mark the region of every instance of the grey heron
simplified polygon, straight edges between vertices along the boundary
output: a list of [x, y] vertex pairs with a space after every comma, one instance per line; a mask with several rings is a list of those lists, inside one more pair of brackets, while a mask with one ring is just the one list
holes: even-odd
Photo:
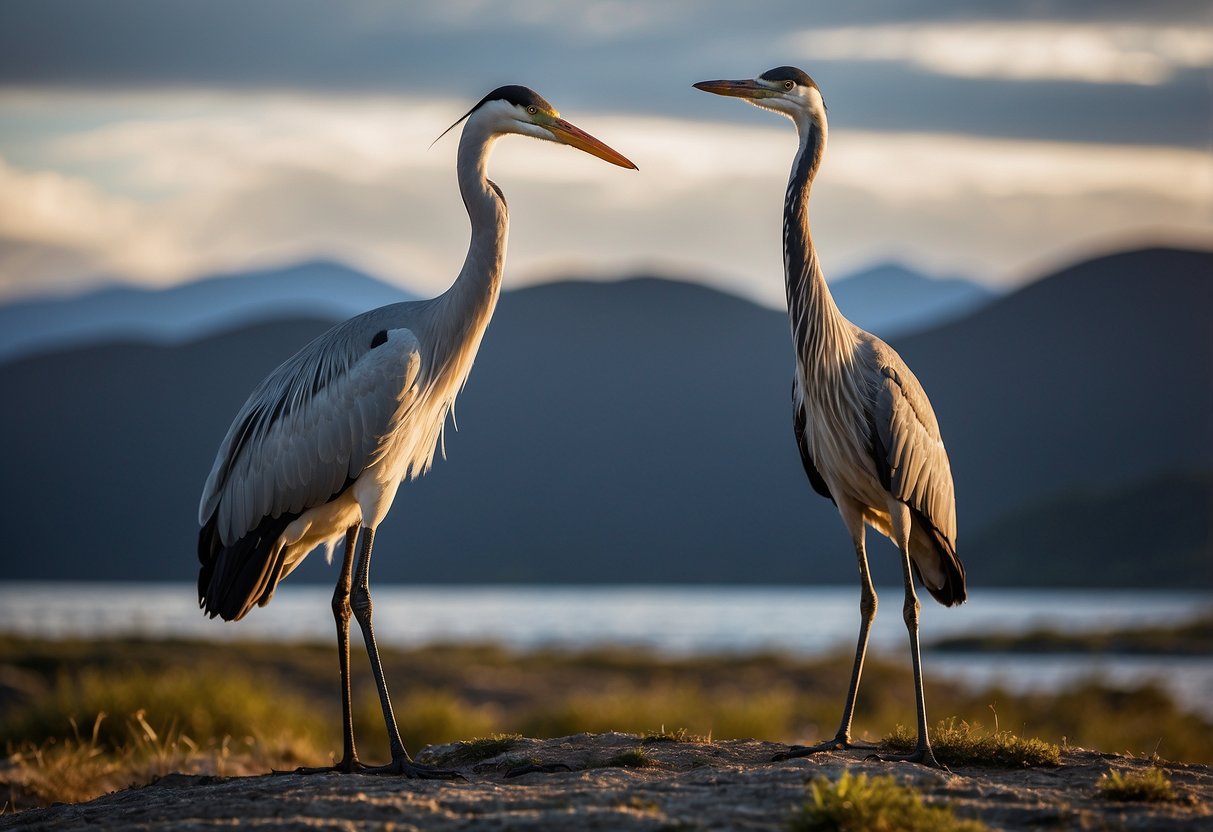
[[[383, 306], [341, 323], [309, 343], [265, 378], [238, 412], [220, 446], [202, 494], [199, 511], [199, 604], [210, 617], [237, 620], [270, 601], [276, 587], [314, 548], [344, 543], [344, 556], [331, 604], [337, 627], [343, 713], [343, 758], [334, 767], [308, 770], [368, 771], [424, 778], [449, 777], [453, 774], [415, 763], [404, 747], [395, 721], [375, 639], [368, 577], [374, 533], [388, 512], [401, 481], [421, 475], [431, 467], [451, 407], [466, 380], [499, 296], [507, 240], [508, 212], [503, 192], [485, 173], [491, 149], [500, 136], [515, 134], [566, 144], [621, 167], [637, 169], [628, 159], [567, 121], [537, 93], [522, 86], [503, 86], [489, 93], [442, 135], [466, 120], [458, 148], [458, 183], [471, 225], [471, 241], [462, 269], [448, 290], [434, 299]], [[362, 630], [387, 730], [393, 762], [375, 769], [360, 763], [354, 743], [349, 673], [349, 621], [352, 613]]]
[[706, 81], [693, 85], [702, 91], [739, 98], [792, 119], [798, 131], [799, 143], [784, 201], [783, 248], [787, 302], [796, 361], [792, 393], [794, 433], [805, 472], [814, 490], [835, 503], [853, 543], [861, 582], [861, 622], [852, 673], [839, 730], [833, 739], [814, 746], [794, 746], [777, 760], [852, 747], [851, 724], [877, 598], [871, 580], [865, 545], [865, 524], [889, 538], [900, 549], [904, 584], [903, 618], [908, 629], [916, 695], [918, 737], [914, 753], [900, 758], [939, 767], [928, 738], [918, 632], [920, 606], [914, 587], [916, 577], [939, 603], [953, 607], [966, 599], [965, 571], [954, 550], [957, 531], [953, 479], [936, 417], [922, 386], [896, 352], [880, 339], [849, 322], [837, 308], [825, 280], [810, 234], [809, 193], [825, 152], [828, 131], [826, 108], [817, 84], [802, 70], [786, 66], [767, 71], [755, 79]]

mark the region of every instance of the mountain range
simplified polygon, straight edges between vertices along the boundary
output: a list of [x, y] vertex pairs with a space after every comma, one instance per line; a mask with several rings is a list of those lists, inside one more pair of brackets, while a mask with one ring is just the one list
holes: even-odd
[[[0, 305], [0, 362], [34, 354], [117, 340], [139, 340], [178, 344], [260, 321], [307, 317], [341, 320], [382, 305], [416, 299], [415, 294], [339, 263], [317, 260], [275, 269], [216, 275], [165, 288], [150, 289], [121, 283], [73, 297], [34, 297]], [[969, 312], [996, 297], [982, 284], [959, 278], [935, 279], [895, 264], [880, 264], [843, 278], [833, 284], [837, 300], [850, 317], [866, 329], [886, 336], [929, 327]]]
[[[424, 581], [833, 583], [854, 581], [854, 559], [834, 506], [810, 491], [790, 431], [791, 354], [785, 313], [696, 285], [643, 277], [616, 283], [564, 282], [505, 292], [457, 410], [459, 431], [447, 431], [447, 455], [426, 478], [404, 485], [377, 539], [376, 581]], [[959, 549], [973, 584], [1213, 587], [1210, 506], [1213, 496], [1213, 253], [1152, 248], [1102, 257], [1062, 270], [938, 327], [891, 339], [931, 395], [952, 460], [960, 521]], [[241, 402], [262, 376], [332, 321], [313, 317], [255, 323], [177, 345], [134, 341], [47, 352], [0, 364], [0, 389], [7, 392], [0, 438], [10, 474], [0, 487], [4, 516], [3, 576], [10, 578], [191, 580], [195, 575], [196, 505], [214, 451]], [[892, 545], [870, 535], [876, 581], [899, 581]], [[290, 580], [334, 579], [315, 555]]]
[[30, 298], [0, 305], [0, 362], [48, 350], [59, 350], [121, 339], [178, 344], [232, 328], [266, 320], [313, 316], [340, 320], [385, 304], [416, 299], [416, 295], [338, 263], [320, 260], [297, 264], [285, 268], [210, 276], [169, 288], [155, 289], [119, 284], [67, 298], [51, 297]]

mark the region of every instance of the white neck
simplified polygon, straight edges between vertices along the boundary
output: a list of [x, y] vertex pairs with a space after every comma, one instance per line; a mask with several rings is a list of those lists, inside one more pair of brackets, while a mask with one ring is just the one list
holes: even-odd
[[449, 341], [444, 346], [454, 352], [463, 352], [470, 346], [473, 354], [494, 311], [500, 290], [508, 237], [508, 211], [504, 198], [486, 175], [487, 162], [498, 135], [489, 130], [489, 125], [473, 116], [466, 124], [460, 139], [457, 164], [458, 184], [471, 224], [471, 237], [465, 261], [454, 283], [439, 299], [444, 320], [459, 321], [464, 325], [457, 330], [443, 333]]

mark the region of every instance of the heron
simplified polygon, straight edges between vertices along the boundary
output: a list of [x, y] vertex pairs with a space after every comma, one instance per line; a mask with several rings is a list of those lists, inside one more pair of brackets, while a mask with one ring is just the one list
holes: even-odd
[[939, 767], [928, 737], [919, 642], [920, 605], [915, 590], [916, 579], [944, 606], [958, 605], [966, 600], [965, 570], [954, 549], [957, 531], [953, 478], [938, 423], [924, 389], [899, 355], [879, 338], [849, 322], [838, 309], [828, 287], [810, 234], [809, 193], [824, 156], [828, 132], [826, 107], [817, 83], [800, 69], [783, 65], [752, 79], [704, 81], [693, 85], [702, 91], [737, 98], [792, 119], [800, 137], [785, 196], [783, 218], [783, 254], [787, 303], [796, 362], [792, 388], [793, 428], [803, 467], [814, 490], [834, 503], [851, 538], [859, 569], [861, 621], [854, 662], [840, 726], [833, 739], [813, 746], [793, 746], [775, 759], [801, 757], [824, 751], [863, 747], [852, 741], [851, 727], [870, 631], [879, 604], [870, 575], [865, 540], [865, 525], [889, 538], [900, 550], [904, 589], [903, 617], [908, 631], [916, 698], [918, 740], [912, 754], [893, 758]]
[[[485, 173], [492, 148], [499, 137], [515, 134], [568, 145], [623, 168], [637, 169], [626, 157], [564, 119], [543, 97], [527, 87], [512, 85], [492, 90], [438, 138], [465, 121], [457, 153], [458, 184], [472, 227], [465, 263], [448, 290], [433, 299], [387, 305], [351, 318], [312, 340], [263, 379], [240, 409], [222, 441], [202, 493], [199, 510], [199, 603], [207, 615], [233, 622], [270, 601], [277, 585], [314, 549], [344, 544], [344, 555], [331, 605], [336, 624], [343, 714], [343, 757], [335, 765], [299, 771], [369, 772], [427, 779], [458, 777], [456, 773], [416, 763], [408, 754], [397, 727], [374, 633], [368, 569], [376, 530], [388, 513], [401, 481], [422, 475], [431, 467], [456, 397], [464, 385], [499, 297], [508, 235], [508, 208], [502, 191]], [[392, 762], [375, 768], [360, 762], [355, 745], [350, 690], [349, 639], [351, 614], [361, 629], [387, 730]]]

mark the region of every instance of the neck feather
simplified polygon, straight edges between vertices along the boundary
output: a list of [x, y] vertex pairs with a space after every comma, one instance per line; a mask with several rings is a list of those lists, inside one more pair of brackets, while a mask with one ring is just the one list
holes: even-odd
[[800, 146], [792, 168], [785, 201], [784, 222], [784, 249], [785, 281], [791, 330], [798, 361], [806, 372], [814, 368], [834, 365], [849, 356], [853, 340], [851, 325], [837, 308], [825, 280], [811, 237], [809, 215], [809, 200], [812, 184], [824, 154], [826, 139], [825, 124], [808, 119], [798, 123]]
[[470, 341], [474, 350], [494, 310], [500, 292], [508, 235], [508, 211], [504, 197], [498, 186], [486, 177], [487, 162], [497, 137], [473, 119], [468, 122], [461, 136], [458, 154], [457, 168], [459, 187], [470, 220], [471, 237], [467, 254], [459, 275], [441, 299], [447, 316], [464, 324], [455, 335], [457, 341]]

